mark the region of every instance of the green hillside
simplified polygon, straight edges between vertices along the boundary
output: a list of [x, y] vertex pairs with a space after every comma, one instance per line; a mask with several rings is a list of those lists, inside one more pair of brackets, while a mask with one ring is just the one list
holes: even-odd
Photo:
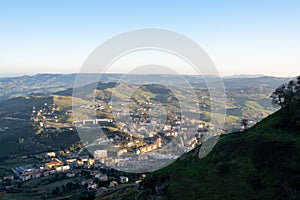
[[[31, 96], [14, 98], [4, 102], [0, 102], [0, 128], [7, 127], [10, 129], [0, 132], [0, 141], [3, 141], [0, 147], [0, 164], [3, 166], [1, 162], [3, 160], [10, 155], [10, 156], [31, 155], [35, 153], [38, 153], [55, 149], [62, 149], [62, 150], [79, 141], [78, 135], [75, 131], [65, 130], [58, 131], [54, 133], [48, 133], [38, 134], [40, 128], [34, 124], [31, 118], [33, 106], [38, 109], [42, 108], [45, 103], [49, 105], [56, 104], [59, 110], [64, 113], [67, 109], [71, 109], [72, 102], [70, 97], [65, 97], [53, 96], [47, 95], [49, 96]], [[75, 103], [83, 101], [75, 99]], [[0, 171], [1, 173], [1, 166]]]
[[138, 194], [138, 199], [149, 199], [149, 197], [165, 199], [202, 199], [206, 200], [233, 199], [254, 199], [258, 200], [277, 199], [300, 199], [300, 110], [300, 102], [293, 106], [292, 111], [288, 114], [281, 110], [266, 118], [253, 127], [243, 132], [224, 135], [222, 135], [219, 141], [209, 155], [202, 159], [198, 159], [199, 147], [184, 155], [172, 164], [160, 170], [148, 175], [142, 183], [141, 190], [143, 191]]

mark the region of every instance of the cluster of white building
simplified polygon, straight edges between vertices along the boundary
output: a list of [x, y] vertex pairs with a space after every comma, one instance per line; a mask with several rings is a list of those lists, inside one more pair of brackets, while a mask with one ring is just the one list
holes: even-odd
[[31, 165], [25, 165], [27, 166], [22, 166], [14, 168], [12, 170], [15, 176], [16, 177], [22, 181], [25, 181], [38, 178], [45, 176], [47, 176], [61, 172], [67, 172], [70, 170], [70, 166], [68, 165], [61, 166], [50, 170], [45, 168], [41, 166], [40, 167], [36, 167]]

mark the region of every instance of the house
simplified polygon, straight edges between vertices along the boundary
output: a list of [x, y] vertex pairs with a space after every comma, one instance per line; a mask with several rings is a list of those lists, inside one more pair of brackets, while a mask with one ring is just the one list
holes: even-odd
[[172, 130], [170, 131], [166, 131], [164, 135], [166, 137], [177, 137], [178, 133], [177, 131]]
[[98, 185], [95, 183], [91, 184], [88, 184], [87, 189], [89, 191], [93, 191], [97, 190]]
[[161, 147], [162, 145], [162, 141], [160, 137], [158, 137], [155, 141], [151, 143], [144, 146], [138, 148], [136, 152], [136, 154], [139, 154], [148, 152], [156, 149]]
[[31, 178], [35, 179], [36, 178], [40, 178], [42, 174], [39, 170], [35, 170], [31, 176]]
[[75, 158], [68, 158], [66, 161], [66, 163], [70, 165], [71, 166], [75, 167], [77, 164], [77, 159]]
[[83, 185], [90, 185], [94, 184], [93, 179], [87, 179], [85, 180], [84, 180], [80, 183]]
[[149, 132], [146, 132], [144, 135], [144, 137], [150, 138], [155, 136], [157, 134], [153, 131]]
[[107, 156], [107, 150], [95, 150], [94, 153], [95, 158], [97, 159], [106, 158]]
[[71, 178], [75, 177], [75, 173], [68, 173], [65, 175], [69, 178]]
[[99, 178], [100, 181], [107, 181], [108, 179], [108, 175], [106, 174], [101, 174], [97, 175], [94, 177]]
[[87, 163], [88, 162], [90, 158], [89, 159], [89, 155], [83, 155], [78, 158], [84, 163]]
[[171, 130], [172, 126], [171, 128], [171, 125], [164, 125], [164, 126], [163, 130], [166, 131]]
[[54, 152], [49, 152], [45, 154], [45, 157], [55, 157], [56, 155], [56, 153]]
[[58, 167], [63, 165], [62, 161], [61, 161], [57, 158], [51, 158], [53, 159], [49, 162], [45, 164], [46, 168], [50, 169]]
[[14, 176], [12, 175], [8, 175], [10, 176], [5, 176], [4, 175], [3, 180], [14, 180]]
[[65, 172], [70, 170], [70, 165], [63, 165], [65, 166], [60, 166], [56, 168], [56, 171], [59, 172]]
[[109, 185], [109, 187], [114, 187], [120, 185], [115, 181], [111, 181]]
[[70, 166], [68, 165], [64, 165], [63, 167], [62, 165], [62, 170], [65, 171], [66, 171], [70, 170]]
[[88, 166], [87, 167], [89, 168], [93, 166], [94, 166], [95, 160], [93, 158], [89, 158], [88, 161]]
[[77, 160], [77, 166], [79, 166], [79, 167], [84, 165], [84, 162], [81, 160]]
[[129, 178], [124, 176], [120, 176], [120, 182], [123, 183], [127, 183], [129, 180]]
[[122, 149], [118, 151], [117, 150], [117, 155], [118, 157], [127, 152], [127, 149]]
[[26, 165], [26, 166], [17, 167], [12, 169], [13, 172], [15, 176], [19, 178], [21, 181], [25, 181], [36, 178], [39, 178], [42, 174], [40, 170], [30, 165]]
[[139, 186], [142, 181], [143, 180], [139, 180], [135, 181], [135, 186], [138, 187], [139, 187]]
[[199, 129], [205, 128], [205, 123], [199, 123], [198, 126]]

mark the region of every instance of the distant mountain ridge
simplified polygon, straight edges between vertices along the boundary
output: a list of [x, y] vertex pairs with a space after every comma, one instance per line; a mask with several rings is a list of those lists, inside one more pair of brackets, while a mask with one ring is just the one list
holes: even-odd
[[223, 78], [254, 78], [263, 77], [267, 77], [266, 75], [262, 74], [253, 74], [255, 75], [251, 74], [252, 75], [244, 74], [234, 74], [236, 75], [223, 76]]
[[[98, 74], [87, 74], [81, 75], [81, 80], [76, 80], [77, 74], [73, 73], [74, 74], [40, 74], [29, 76], [28, 75], [17, 77], [12, 77], [0, 78], [0, 102], [11, 98], [29, 95], [33, 93], [48, 94], [68, 89], [74, 87], [74, 82], [78, 81], [77, 85], [80, 86], [86, 85], [100, 78]], [[245, 78], [237, 77], [231, 78], [226, 77], [223, 79], [225, 88], [237, 88], [244, 89], [250, 87], [262, 87], [275, 88], [289, 79], [285, 78], [268, 77], [264, 76], [265, 77]], [[146, 75], [131, 74], [127, 76], [126, 82], [133, 84], [137, 82], [151, 82], [156, 81], [160, 82], [166, 80], [170, 83], [178, 84], [178, 75], [162, 75], [164, 74], [156, 75], [154, 74]], [[204, 78], [212, 80], [216, 77], [211, 76], [207, 76], [203, 78], [195, 75], [182, 75], [187, 80], [188, 80], [193, 87], [206, 87], [206, 83]], [[123, 74], [101, 74], [101, 82], [119, 82]]]

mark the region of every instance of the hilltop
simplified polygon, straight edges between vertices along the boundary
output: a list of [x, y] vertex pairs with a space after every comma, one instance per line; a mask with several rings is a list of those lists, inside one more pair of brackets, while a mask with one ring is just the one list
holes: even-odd
[[149, 199], [149, 197], [165, 199], [203, 199], [207, 200], [230, 199], [265, 199], [300, 199], [300, 133], [299, 129], [300, 109], [300, 102], [296, 102], [293, 106], [293, 110], [288, 116], [282, 109], [266, 118], [253, 127], [243, 132], [233, 133], [221, 136], [219, 141], [211, 152], [203, 159], [198, 159], [199, 147], [184, 155], [170, 165], [156, 172], [149, 174], [143, 182], [141, 187], [142, 191], [138, 196], [138, 199]]

